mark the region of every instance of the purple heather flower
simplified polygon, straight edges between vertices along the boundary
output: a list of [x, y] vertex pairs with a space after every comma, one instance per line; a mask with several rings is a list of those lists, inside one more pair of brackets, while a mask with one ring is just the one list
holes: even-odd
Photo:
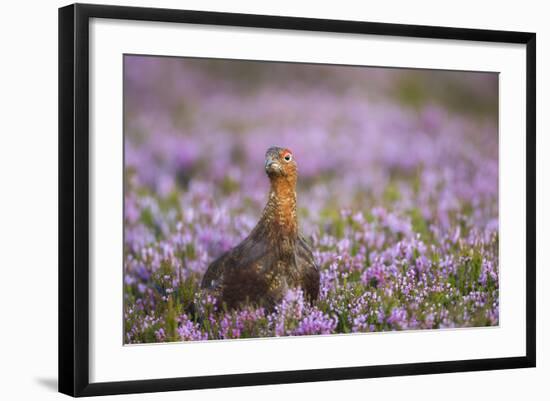
[[[132, 343], [173, 339], [196, 340], [284, 335], [301, 335], [499, 324], [498, 193], [498, 127], [495, 115], [488, 112], [474, 115], [444, 105], [453, 103], [451, 90], [441, 98], [439, 88], [446, 83], [457, 85], [473, 99], [496, 106], [498, 84], [496, 74], [420, 71], [267, 63], [257, 65], [246, 62], [127, 56], [125, 62], [125, 109], [130, 117], [125, 125], [124, 272], [124, 298], [125, 342]], [[274, 140], [292, 149], [299, 164], [298, 215], [303, 234], [311, 244], [320, 272], [320, 296], [312, 307], [298, 290], [290, 290], [272, 313], [250, 308], [230, 312], [199, 292], [202, 274], [214, 259], [249, 235], [265, 203], [268, 183], [263, 170], [263, 154]], [[394, 96], [403, 91], [403, 82], [419, 82], [430, 96], [411, 110]], [[176, 333], [166, 334], [175, 310], [183, 314], [193, 300], [196, 316], [178, 316]], [[242, 75], [252, 67], [256, 73]]]

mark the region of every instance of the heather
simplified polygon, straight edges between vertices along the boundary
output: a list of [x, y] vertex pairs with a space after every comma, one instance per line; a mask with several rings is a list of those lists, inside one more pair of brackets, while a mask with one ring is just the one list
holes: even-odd
[[[124, 235], [124, 342], [131, 343], [242, 338], [492, 326], [499, 324], [498, 177], [497, 77], [493, 74], [361, 68], [125, 56], [124, 135], [125, 159]], [[299, 289], [290, 290], [273, 312], [251, 306], [230, 312], [212, 298], [201, 296], [200, 279], [211, 261], [244, 239], [258, 220], [266, 200], [269, 184], [263, 169], [264, 151], [273, 145], [291, 148], [299, 165], [298, 200], [299, 223], [313, 250], [321, 272], [320, 300], [310, 306]]]

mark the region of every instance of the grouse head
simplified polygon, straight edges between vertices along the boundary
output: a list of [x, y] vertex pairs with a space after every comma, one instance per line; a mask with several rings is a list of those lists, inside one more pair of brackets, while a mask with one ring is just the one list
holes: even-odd
[[293, 155], [289, 149], [278, 147], [271, 147], [266, 151], [265, 164], [265, 169], [266, 173], [272, 182], [275, 181], [285, 181], [292, 186], [296, 185], [297, 175], [297, 165]]

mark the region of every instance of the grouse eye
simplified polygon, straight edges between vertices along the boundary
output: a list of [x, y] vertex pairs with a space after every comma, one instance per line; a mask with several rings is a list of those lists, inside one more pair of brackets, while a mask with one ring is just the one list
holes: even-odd
[[292, 155], [290, 153], [286, 153], [288, 154], [285, 154], [284, 159], [286, 162], [290, 162], [292, 159]]

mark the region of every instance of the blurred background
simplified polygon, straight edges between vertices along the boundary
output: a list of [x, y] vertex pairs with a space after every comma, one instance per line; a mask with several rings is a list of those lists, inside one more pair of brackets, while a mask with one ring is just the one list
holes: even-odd
[[299, 165], [299, 204], [303, 218], [318, 220], [323, 213], [346, 208], [364, 210], [379, 206], [391, 208], [416, 208], [422, 216], [446, 226], [448, 211], [471, 208], [479, 225], [497, 217], [498, 167], [498, 73], [484, 73], [318, 65], [246, 61], [136, 56], [125, 56], [125, 159], [127, 182], [146, 187], [163, 198], [176, 191], [188, 191], [196, 185], [208, 187], [213, 201], [232, 194], [244, 202], [262, 203], [269, 185], [263, 169], [264, 150], [273, 145], [291, 148]]

